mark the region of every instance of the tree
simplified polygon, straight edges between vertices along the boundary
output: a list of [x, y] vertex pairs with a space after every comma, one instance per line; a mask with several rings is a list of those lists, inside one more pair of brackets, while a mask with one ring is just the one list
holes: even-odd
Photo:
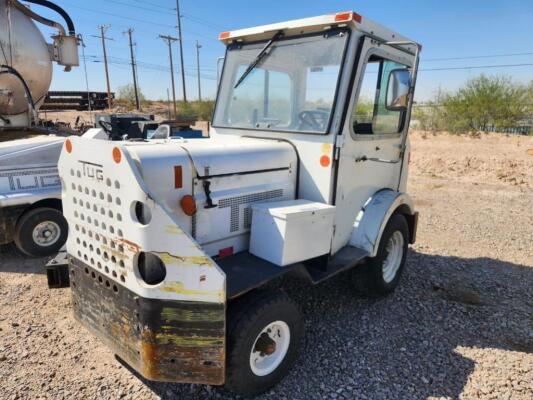
[[506, 128], [514, 126], [528, 115], [528, 90], [527, 86], [513, 82], [511, 78], [506, 76], [491, 76], [482, 75], [478, 77], [468, 80], [463, 88], [459, 89], [456, 93], [443, 95], [442, 106], [443, 117], [449, 130], [454, 132], [475, 131], [486, 131], [489, 127]]
[[[118, 87], [117, 94], [117, 99], [125, 103], [129, 106], [135, 106], [135, 92], [133, 84], [128, 84], [123, 86]], [[140, 88], [138, 88], [139, 101], [142, 103], [146, 101], [146, 99], [142, 92]]]
[[414, 105], [412, 119], [417, 121], [419, 129], [425, 131], [429, 131], [434, 133], [438, 131], [447, 130], [447, 125], [444, 117], [444, 113], [441, 105], [444, 97], [443, 91], [439, 88], [433, 100], [426, 102], [421, 105]]
[[531, 117], [533, 117], [533, 81], [532, 79], [529, 83], [527, 90], [527, 114]]

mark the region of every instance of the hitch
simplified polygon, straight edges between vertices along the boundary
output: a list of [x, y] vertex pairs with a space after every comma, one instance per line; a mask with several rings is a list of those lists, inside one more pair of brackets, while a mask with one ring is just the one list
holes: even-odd
[[69, 271], [68, 254], [64, 251], [60, 251], [54, 258], [47, 263], [45, 267], [47, 275], [48, 286], [50, 289], [65, 288], [70, 287]]

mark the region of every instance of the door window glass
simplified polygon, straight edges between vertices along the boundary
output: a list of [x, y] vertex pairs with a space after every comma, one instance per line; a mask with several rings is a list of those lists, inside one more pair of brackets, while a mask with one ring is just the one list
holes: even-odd
[[367, 63], [361, 84], [359, 95], [352, 117], [354, 133], [359, 134], [371, 135], [386, 134], [396, 134], [402, 131], [405, 116], [405, 112], [401, 111], [391, 110], [386, 107], [386, 101], [388, 81], [392, 70], [408, 68], [401, 64], [378, 57], [372, 56]]

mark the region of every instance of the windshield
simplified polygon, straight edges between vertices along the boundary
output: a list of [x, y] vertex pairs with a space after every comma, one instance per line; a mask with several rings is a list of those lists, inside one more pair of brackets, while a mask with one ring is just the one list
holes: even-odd
[[223, 127], [298, 132], [326, 133], [333, 108], [347, 36], [347, 31], [331, 31], [322, 34], [297, 38], [283, 39], [273, 42], [267, 53], [236, 87], [237, 82], [265, 46], [265, 42], [250, 44], [238, 44], [228, 47], [213, 123], [214, 126]]

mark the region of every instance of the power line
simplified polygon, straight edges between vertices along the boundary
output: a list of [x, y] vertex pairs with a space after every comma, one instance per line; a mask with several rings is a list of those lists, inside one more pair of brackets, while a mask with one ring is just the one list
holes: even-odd
[[[165, 15], [169, 15], [169, 11], [175, 12], [177, 8], [172, 8], [162, 7], [158, 9], [147, 7], [145, 5], [141, 6], [116, 0], [105, 0], [109, 3], [113, 3], [126, 6], [132, 8], [151, 12]], [[217, 31], [225, 28], [220, 25], [211, 22], [198, 17], [189, 13], [185, 14], [182, 13], [182, 17], [186, 18], [192, 22]], [[147, 3], [145, 4], [152, 5]]]
[[[104, 11], [92, 9], [86, 7], [82, 7], [77, 5], [69, 5], [69, 7], [76, 8], [89, 12], [101, 15], [106, 15], [114, 17], [139, 23], [161, 27], [165, 27], [174, 29], [175, 26], [154, 21], [145, 19], [142, 19], [121, 15]], [[218, 39], [204, 34], [188, 30], [183, 30], [181, 31], [200, 37], [210, 40], [218, 42]]]
[[533, 63], [523, 63], [521, 64], [507, 64], [493, 65], [471, 66], [455, 67], [433, 68], [427, 68], [419, 69], [419, 71], [436, 71], [457, 70], [478, 69], [499, 68], [516, 67], [529, 66], [533, 66]]
[[[116, 0], [106, 0], [107, 3], [112, 3], [129, 7], [129, 8], [133, 8], [145, 11], [148, 11], [165, 15], [168, 15], [169, 13], [162, 10], [157, 10], [155, 9], [142, 6], [134, 5], [120, 1]], [[173, 9], [168, 9], [169, 11], [173, 11]]]
[[[165, 68], [165, 71], [169, 68], [161, 64], [157, 64], [144, 61], [137, 61], [137, 65], [141, 65], [143, 64], [147, 66], [152, 66], [158, 68]], [[108, 57], [109, 60], [114, 60], [118, 62], [128, 62], [130, 61], [124, 58], [117, 57], [111, 56], [113, 57]], [[215, 68], [203, 67], [201, 69], [202, 71], [206, 71], [215, 72], [216, 70]], [[185, 70], [196, 70], [196, 66], [187, 66], [186, 65]], [[100, 56], [94, 55], [87, 55], [87, 57], [91, 58], [96, 59], [100, 58]]]
[[224, 26], [216, 24], [193, 15], [186, 13], [181, 15], [192, 22], [205, 26], [218, 31], [226, 29]]
[[[143, 65], [139, 62], [137, 62], [136, 67], [141, 69], [150, 70], [161, 72], [169, 72], [170, 68], [160, 65], [157, 66]], [[118, 68], [129, 69], [128, 67], [130, 63], [127, 61], [108, 61], [108, 64], [115, 66]], [[204, 74], [201, 74], [202, 79], [212, 80], [216, 80], [216, 76]], [[185, 75], [189, 77], [197, 77], [196, 73], [188, 72], [186, 70]], [[98, 63], [102, 63], [103, 61], [98, 59], [94, 59], [90, 62]]]
[[481, 55], [472, 56], [458, 57], [449, 57], [437, 58], [425, 59], [421, 59], [421, 62], [443, 61], [450, 60], [462, 60], [471, 59], [488, 58], [505, 57], [518, 56], [533, 55], [533, 52], [527, 52], [523, 53], [511, 53], [503, 54]]
[[174, 28], [174, 26], [170, 25], [163, 24], [160, 22], [150, 21], [145, 19], [141, 19], [130, 17], [129, 17], [100, 10], [96, 10], [88, 8], [75, 5], [69, 5], [69, 7], [76, 8], [86, 11], [102, 15], [108, 15], [113, 17], [118, 18], [124, 19], [136, 22], [141, 23], [159, 26], [160, 27], [164, 26], [165, 27]]
[[162, 8], [162, 9], [174, 11], [174, 9], [151, 2], [150, 2], [143, 0], [132, 0], [134, 1], [143, 4], [147, 4], [154, 7]]

